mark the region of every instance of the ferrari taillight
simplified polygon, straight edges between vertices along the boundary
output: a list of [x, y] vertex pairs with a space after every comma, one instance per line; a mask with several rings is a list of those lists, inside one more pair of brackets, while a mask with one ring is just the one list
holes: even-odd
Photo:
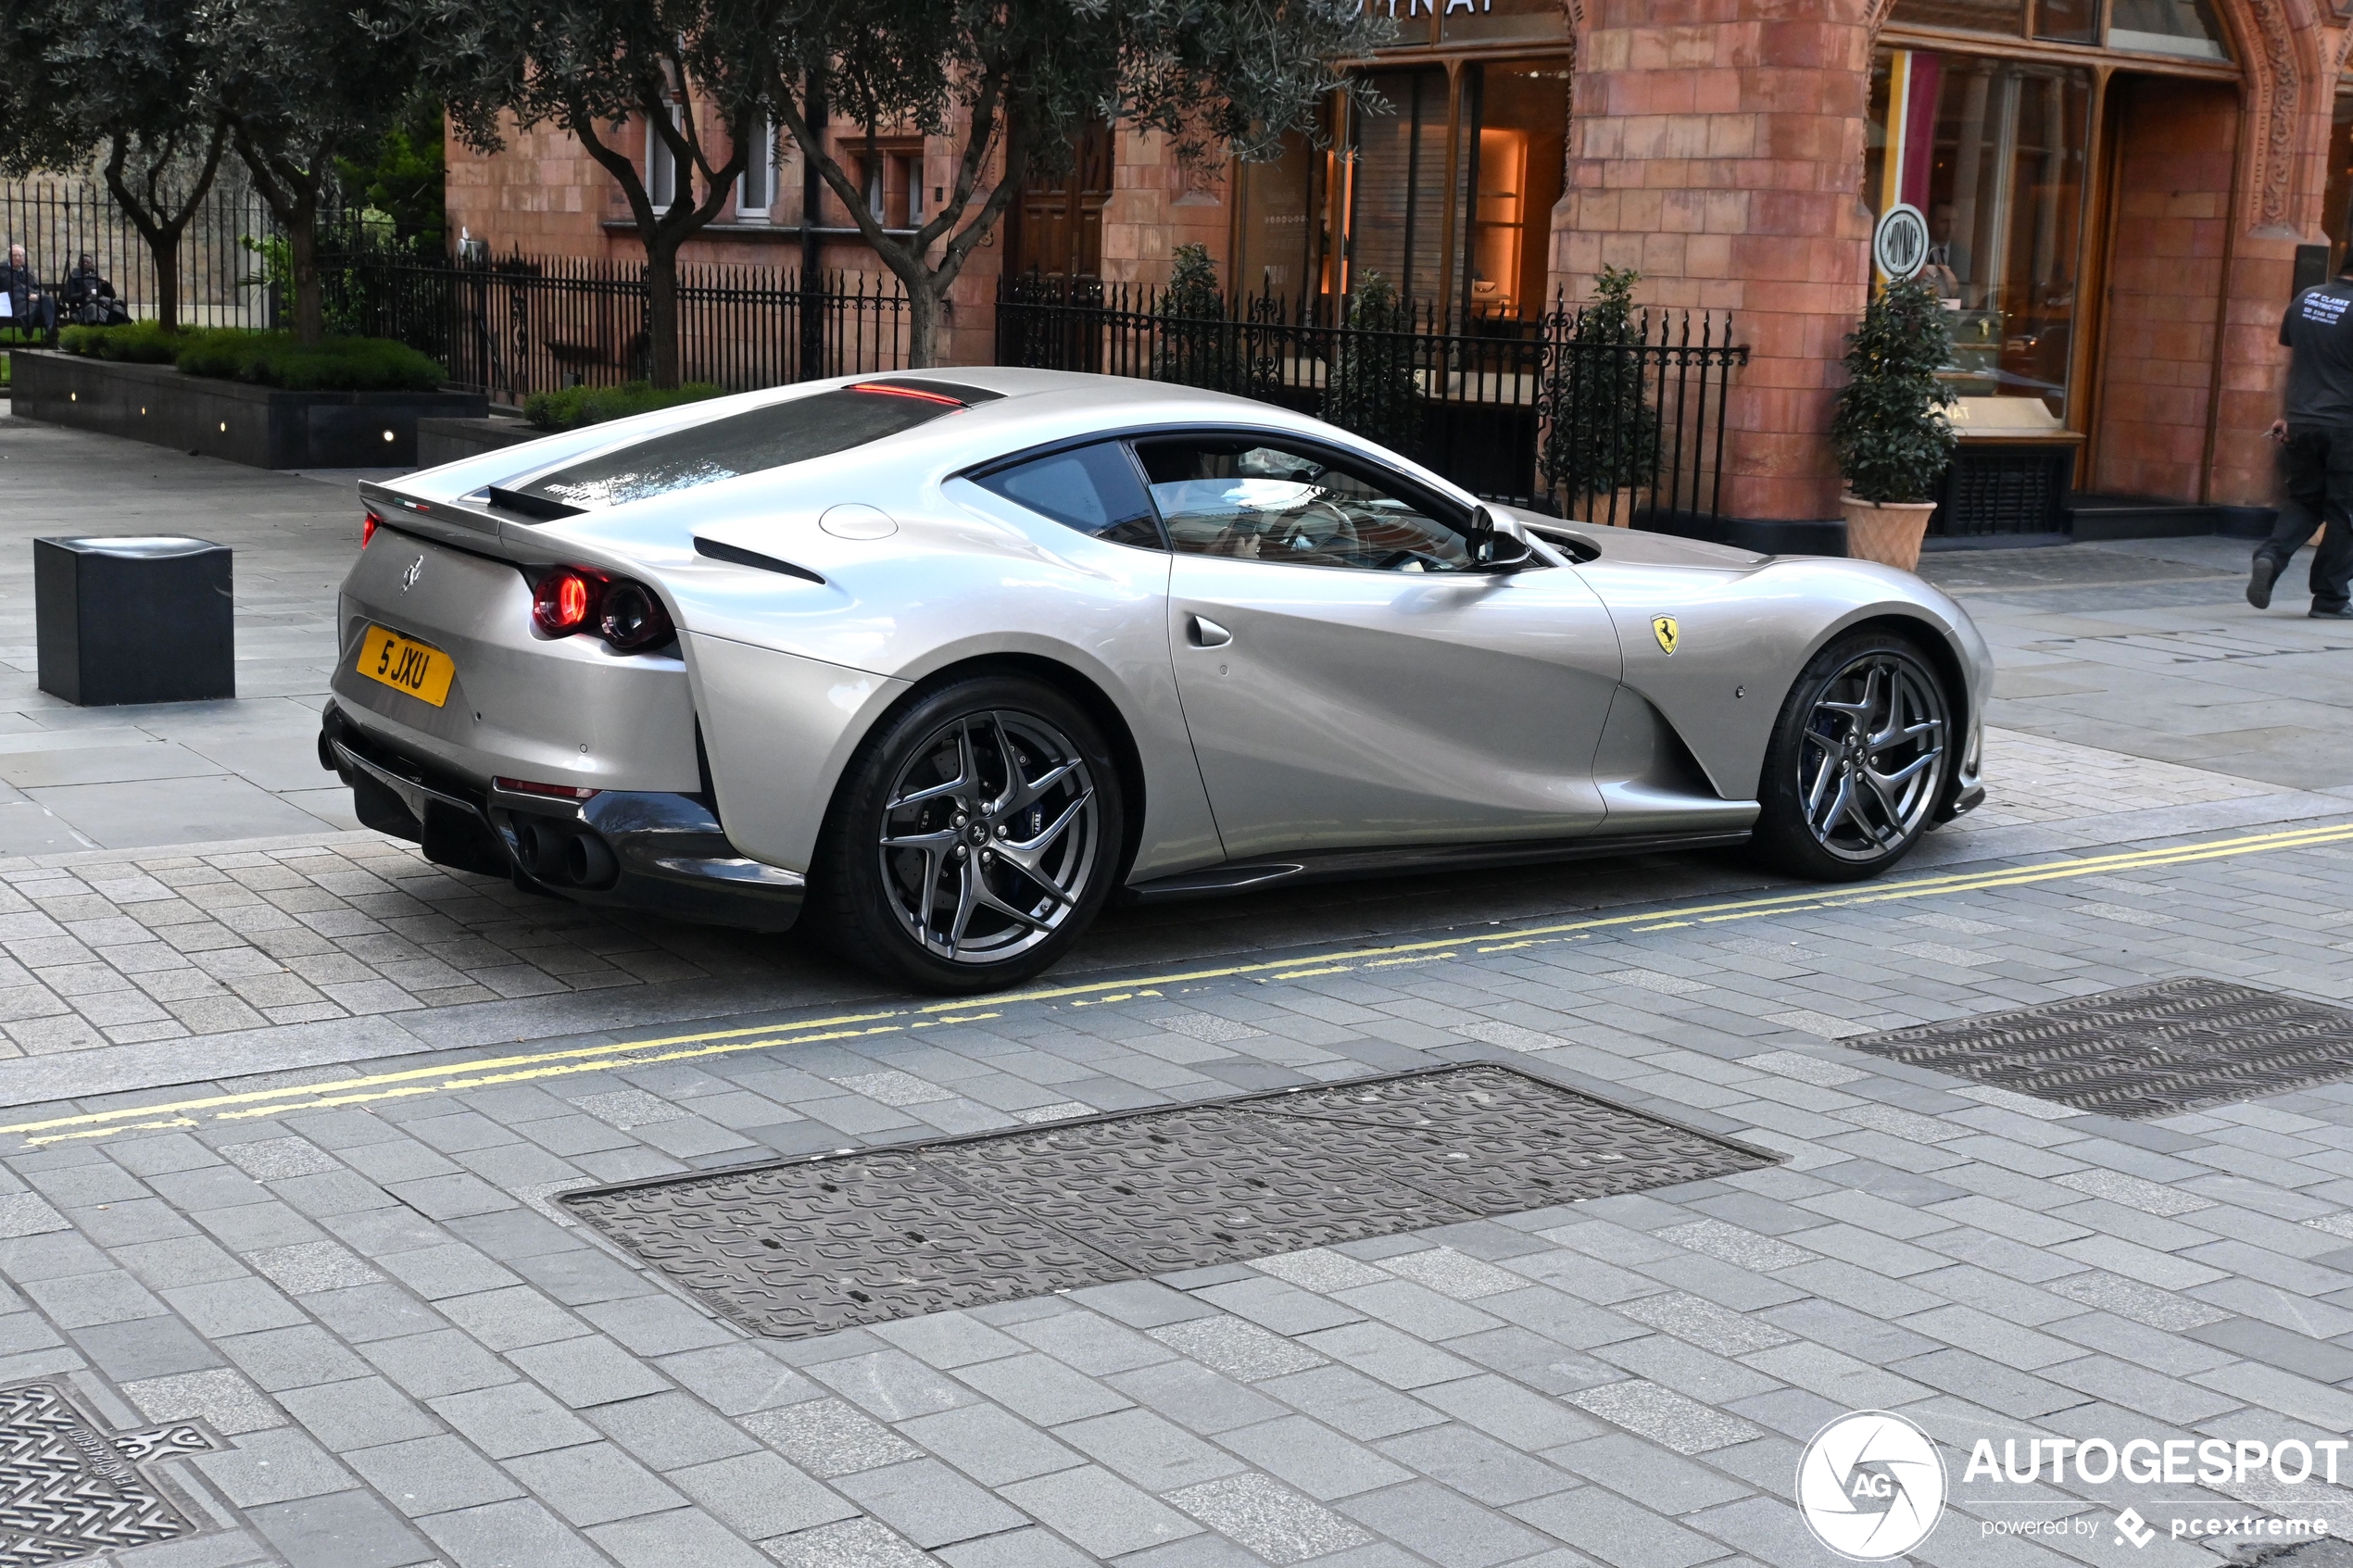
[[381, 519], [371, 510], [364, 514], [362, 532], [362, 546], [363, 550], [368, 546], [376, 532], [381, 525]]
[[673, 640], [676, 630], [661, 600], [648, 586], [630, 579], [610, 577], [593, 569], [560, 566], [540, 578], [535, 587], [532, 615], [535, 626], [546, 635], [559, 637], [593, 631], [617, 651], [627, 653], [658, 647]]
[[532, 613], [535, 623], [545, 634], [563, 637], [587, 628], [604, 585], [602, 578], [577, 568], [563, 567], [546, 574], [535, 586]]

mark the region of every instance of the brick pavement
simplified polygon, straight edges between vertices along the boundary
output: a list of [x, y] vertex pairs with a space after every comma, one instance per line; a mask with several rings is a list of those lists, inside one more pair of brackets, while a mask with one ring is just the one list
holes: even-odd
[[[0, 1324], [0, 1382], [62, 1376], [118, 1425], [197, 1415], [222, 1434], [222, 1451], [169, 1464], [218, 1529], [122, 1562], [900, 1564], [1655, 1564], [1825, 1562], [1789, 1503], [1798, 1447], [1830, 1415], [1871, 1405], [1906, 1413], [1961, 1455], [1976, 1436], [2276, 1436], [2353, 1426], [2353, 1085], [2141, 1124], [2072, 1113], [1840, 1048], [1841, 1034], [1981, 1012], [2188, 971], [2327, 999], [2353, 992], [2353, 847], [2326, 846], [1975, 889], [1885, 909], [1784, 909], [1726, 926], [1631, 924], [1294, 979], [1240, 978], [976, 1008], [931, 1027], [461, 1086], [268, 1115], [169, 1110], [172, 1094], [139, 1096], [161, 1125], [9, 1153], [0, 1265], [18, 1294]], [[1779, 1167], [1707, 1183], [792, 1342], [749, 1338], [611, 1249], [549, 1202], [567, 1186], [1484, 1056], [1782, 1152]], [[2031, 1486], [1999, 1509], [1957, 1481], [1957, 1506], [1915, 1557], [1928, 1564], [2203, 1560], [2187, 1543], [1983, 1538], [1982, 1521], [2090, 1512], [2080, 1487]], [[2259, 1483], [2170, 1494], [2242, 1512], [2304, 1508]]]

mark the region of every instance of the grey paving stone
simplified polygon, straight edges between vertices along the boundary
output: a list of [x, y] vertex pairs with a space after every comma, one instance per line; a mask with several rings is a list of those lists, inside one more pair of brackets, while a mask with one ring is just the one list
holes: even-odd
[[610, 1339], [592, 1335], [548, 1344], [521, 1348], [508, 1353], [507, 1359], [562, 1401], [577, 1410], [662, 1391], [670, 1386], [660, 1374]]
[[[429, 1560], [434, 1549], [378, 1499], [365, 1491], [352, 1490], [255, 1507], [245, 1516], [276, 1550], [289, 1568], [401, 1568]], [[120, 1560], [129, 1568], [133, 1559], [127, 1555]]]
[[1481, 1507], [1429, 1481], [1416, 1481], [1346, 1499], [1337, 1505], [1342, 1512], [1381, 1536], [1449, 1568], [1484, 1568], [1529, 1557], [1554, 1543], [1507, 1515]]
[[1084, 1466], [1006, 1486], [1000, 1491], [1007, 1500], [1099, 1558], [1113, 1557], [1200, 1533], [1202, 1526], [1099, 1467]]
[[546, 1505], [533, 1499], [521, 1499], [432, 1516], [417, 1522], [420, 1527], [458, 1568], [609, 1568], [610, 1560], [559, 1520]]
[[1412, 1474], [1366, 1447], [1345, 1438], [1303, 1417], [1291, 1416], [1229, 1432], [1220, 1438], [1222, 1444], [1260, 1468], [1313, 1497], [1327, 1501], [1408, 1480]]
[[1352, 1437], [1366, 1441], [1439, 1424], [1444, 1419], [1429, 1407], [1347, 1367], [1327, 1366], [1266, 1381], [1258, 1388]]
[[1587, 1411], [1682, 1454], [1698, 1454], [1748, 1440], [1759, 1435], [1750, 1424], [1699, 1404], [1678, 1392], [1638, 1379], [1580, 1390], [1567, 1396], [1571, 1401]]
[[724, 1419], [686, 1394], [675, 1390], [595, 1407], [586, 1413], [591, 1421], [640, 1461], [661, 1472], [756, 1451], [760, 1445], [736, 1423]]
[[986, 1360], [1022, 1353], [1023, 1341], [1007, 1336], [963, 1313], [950, 1311], [875, 1326], [875, 1334], [931, 1366], [950, 1370]]
[[676, 1508], [686, 1503], [682, 1496], [611, 1443], [596, 1442], [509, 1458], [502, 1461], [509, 1473], [573, 1525], [585, 1526]]
[[1101, 1377], [1173, 1360], [1171, 1348], [1129, 1327], [1090, 1311], [1072, 1311], [1012, 1324], [1007, 1332], [1013, 1339], [1049, 1355], [1086, 1374]]
[[232, 1503], [245, 1508], [343, 1491], [354, 1486], [354, 1477], [309, 1437], [290, 1428], [246, 1433], [228, 1450], [197, 1456], [195, 1462]]
[[952, 1568], [1091, 1568], [1094, 1561], [1040, 1529], [1031, 1528], [943, 1548], [934, 1556]]
[[[1028, 1523], [1022, 1512], [935, 1461], [925, 1459], [837, 1478], [834, 1484], [849, 1498], [919, 1547], [931, 1548], [1013, 1529]], [[1013, 1497], [1020, 1486], [1039, 1485], [1032, 1481], [1000, 1489]]]
[[509, 1385], [431, 1399], [429, 1408], [493, 1459], [502, 1460], [598, 1440], [599, 1434], [539, 1388], [527, 1385]]
[[763, 1542], [763, 1549], [784, 1568], [927, 1568], [936, 1560], [877, 1521], [862, 1517]]
[[844, 1499], [769, 1452], [758, 1450], [669, 1472], [664, 1477], [738, 1534], [759, 1539], [800, 1531], [855, 1515], [855, 1510]]
[[394, 1506], [412, 1518], [521, 1497], [521, 1489], [460, 1439], [439, 1435], [349, 1451], [345, 1456], [352, 1467]]
[[1578, 1485], [1577, 1479], [1466, 1425], [1451, 1424], [1388, 1438], [1373, 1445], [1382, 1454], [1478, 1502], [1496, 1507], [1520, 1502]]
[[[1079, 1465], [1084, 1459], [1062, 1443], [990, 1404], [979, 1404], [915, 1419], [900, 1424], [903, 1436], [990, 1487]], [[897, 1440], [869, 1451], [883, 1455], [880, 1464], [918, 1457], [918, 1449]]]
[[837, 1399], [817, 1399], [744, 1415], [739, 1421], [744, 1429], [774, 1447], [796, 1465], [816, 1476], [829, 1478], [893, 1464], [919, 1457], [919, 1450], [847, 1402]]
[[893, 1348], [816, 1362], [806, 1367], [808, 1375], [886, 1422], [966, 1405], [974, 1399], [963, 1383], [988, 1390], [992, 1381], [1003, 1379], [1009, 1367], [1034, 1365], [1043, 1358], [1015, 1358], [980, 1363], [951, 1376], [931, 1367], [906, 1352]]
[[122, 1385], [121, 1391], [149, 1421], [163, 1423], [196, 1417], [206, 1420], [217, 1432], [232, 1436], [286, 1424], [286, 1414], [241, 1374], [227, 1367], [136, 1381]]
[[1617, 1497], [1591, 1488], [1536, 1500], [1513, 1511], [1516, 1517], [1616, 1568], [1686, 1568], [1724, 1556], [1723, 1545]]
[[716, 1568], [772, 1568], [772, 1560], [715, 1520], [688, 1508], [592, 1527], [585, 1534], [622, 1568], [674, 1568], [682, 1562]]
[[1148, 1330], [1151, 1337], [1211, 1369], [1245, 1383], [1323, 1364], [1326, 1357], [1251, 1323], [1222, 1316], [1172, 1323]]
[[435, 1436], [443, 1426], [425, 1407], [381, 1377], [361, 1377], [287, 1390], [279, 1397], [285, 1409], [325, 1446], [338, 1452]]
[[1093, 1418], [1063, 1424], [1055, 1429], [1055, 1436], [1148, 1490], [1156, 1493], [1224, 1475], [1243, 1468], [1236, 1460], [1152, 1412], [1133, 1408]]
[[1048, 1426], [1124, 1408], [1130, 1402], [1111, 1386], [1076, 1372], [1050, 1357], [1034, 1353], [965, 1367], [958, 1375], [976, 1389], [1029, 1420]]
[[1295, 1563], [1372, 1543], [1372, 1536], [1333, 1511], [1286, 1488], [1267, 1476], [1249, 1474], [1203, 1482], [1168, 1494], [1169, 1500], [1271, 1564]]

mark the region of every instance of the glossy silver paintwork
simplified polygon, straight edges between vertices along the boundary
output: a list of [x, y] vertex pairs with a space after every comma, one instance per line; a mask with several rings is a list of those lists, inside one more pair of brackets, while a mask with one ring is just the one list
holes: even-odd
[[[388, 523], [345, 584], [346, 661], [333, 686], [346, 718], [369, 737], [482, 784], [496, 773], [610, 788], [697, 790], [696, 721], [726, 838], [749, 860], [805, 873], [833, 794], [860, 742], [919, 683], [973, 660], [1013, 657], [1092, 687], [1126, 734], [1144, 785], [1125, 878], [1133, 884], [1279, 854], [1738, 832], [1754, 820], [1762, 755], [1780, 705], [1806, 658], [1846, 626], [1894, 619], [1942, 645], [1967, 686], [1965, 790], [1974, 790], [1974, 737], [1991, 659], [1960, 607], [1912, 575], [1856, 561], [1775, 557], [1494, 509], [1503, 526], [1535, 540], [1533, 569], [1506, 575], [1375, 572], [1164, 553], [1091, 539], [958, 476], [1014, 452], [1101, 433], [1215, 426], [1333, 445], [1396, 469], [1468, 508], [1458, 488], [1343, 432], [1263, 404], [1133, 380], [975, 368], [930, 373], [1006, 395], [832, 457], [540, 523], [493, 510], [483, 495], [588, 454], [753, 406], [845, 385], [834, 381], [717, 400], [491, 453], [367, 491]], [[545, 639], [529, 629], [526, 569], [561, 562], [598, 568], [652, 583], [683, 632], [673, 656], [614, 656], [592, 638]], [[352, 641], [371, 620], [447, 649], [460, 684], [443, 713], [350, 673]], [[696, 537], [790, 562], [823, 583], [698, 555]], [[1672, 655], [1652, 635], [1653, 616], [1675, 616], [1681, 633]], [[1600, 551], [1579, 564], [1536, 529]], [[414, 588], [396, 579], [423, 556]]]

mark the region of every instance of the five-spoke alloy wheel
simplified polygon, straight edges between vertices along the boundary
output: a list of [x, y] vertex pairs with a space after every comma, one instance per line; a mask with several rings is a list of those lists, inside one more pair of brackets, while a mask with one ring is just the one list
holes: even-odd
[[828, 828], [819, 884], [833, 940], [847, 955], [925, 988], [963, 993], [1001, 986], [1040, 971], [1065, 951], [1100, 909], [1115, 871], [1124, 823], [1117, 772], [1097, 728], [1084, 712], [1049, 686], [1017, 678], [982, 676], [925, 696], [883, 726], [852, 764]]
[[1764, 766], [1758, 845], [1781, 869], [1816, 880], [1856, 880], [1877, 874], [1906, 854], [1928, 826], [1951, 777], [1955, 730], [1944, 684], [1912, 643], [1891, 634], [1866, 633], [1837, 640], [1808, 663], [1784, 704]]

